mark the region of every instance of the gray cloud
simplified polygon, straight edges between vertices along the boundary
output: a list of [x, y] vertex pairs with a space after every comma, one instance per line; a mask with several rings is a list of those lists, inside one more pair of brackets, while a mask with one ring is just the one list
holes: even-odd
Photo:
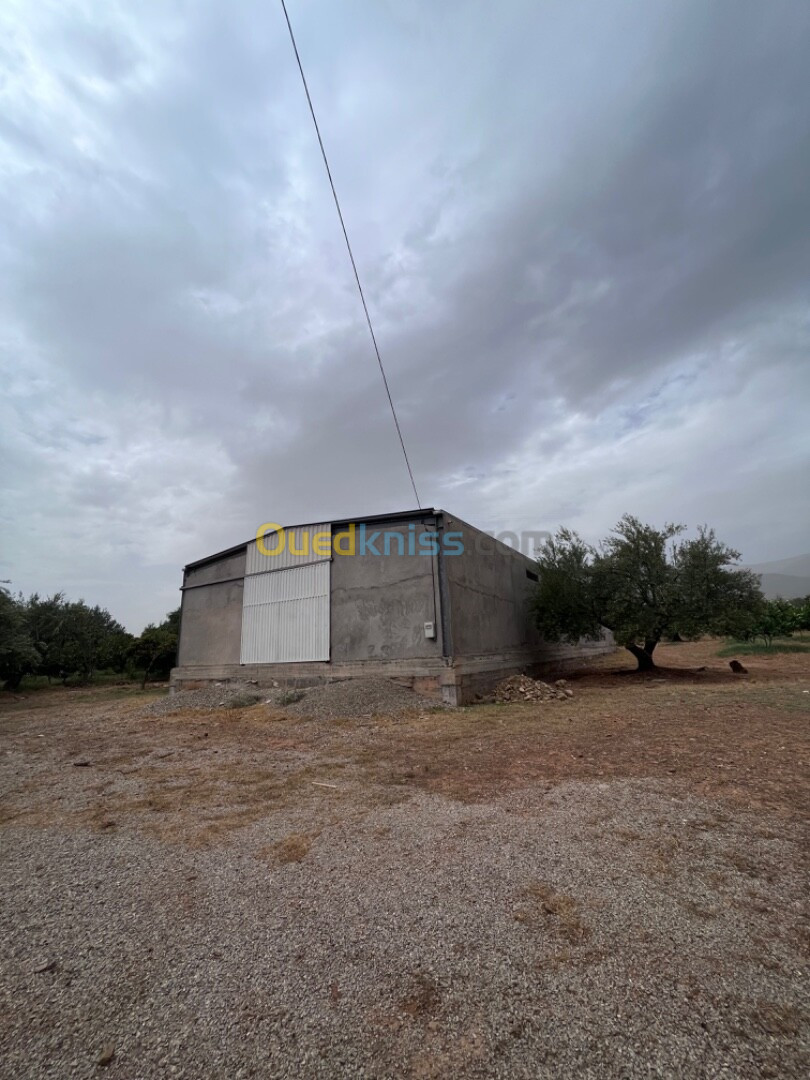
[[[807, 282], [810, 278], [810, 97], [806, 67], [810, 12], [802, 3], [588, 2], [567, 5], [389, 2], [363, 5], [293, 4], [291, 12], [423, 497], [491, 528], [548, 528], [566, 522], [595, 537], [626, 509], [656, 519], [709, 520], [753, 562], [807, 551], [809, 521], [798, 492], [807, 463]], [[135, 628], [174, 604], [181, 563], [249, 536], [261, 520], [305, 520], [403, 507], [412, 500], [282, 19], [273, 5], [212, 3], [196, 5], [53, 4], [4, 11], [0, 195], [4, 289], [0, 330], [7, 391], [3, 403], [5, 576], [27, 590], [61, 588], [108, 605]]]

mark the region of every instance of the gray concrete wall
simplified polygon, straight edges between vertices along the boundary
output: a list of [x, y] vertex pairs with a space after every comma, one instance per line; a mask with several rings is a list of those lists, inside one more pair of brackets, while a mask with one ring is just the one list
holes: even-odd
[[515, 649], [538, 648], [543, 644], [531, 617], [528, 602], [535, 584], [526, 574], [535, 570], [533, 561], [450, 514], [444, 514], [444, 534], [461, 533], [464, 546], [463, 554], [445, 554], [443, 558], [443, 572], [446, 582], [452, 652], [454, 656], [502, 653]]
[[207, 562], [200, 566], [187, 568], [184, 575], [183, 588], [191, 587], [238, 577], [243, 578], [245, 573], [246, 549], [244, 548], [238, 551]]
[[[331, 600], [330, 604], [331, 658], [333, 662], [441, 657], [442, 649], [436, 556], [408, 554], [408, 524], [398, 524], [382, 529], [402, 536], [405, 554], [397, 554], [398, 542], [392, 542], [389, 554], [335, 555], [331, 567]], [[425, 639], [423, 624], [432, 620], [436, 627], [436, 640]], [[417, 523], [414, 535], [433, 529], [431, 525]], [[377, 545], [381, 552], [384, 546], [381, 540]]]
[[180, 636], [177, 666], [238, 664], [240, 659], [243, 583], [245, 555], [243, 551], [186, 571], [182, 598]]

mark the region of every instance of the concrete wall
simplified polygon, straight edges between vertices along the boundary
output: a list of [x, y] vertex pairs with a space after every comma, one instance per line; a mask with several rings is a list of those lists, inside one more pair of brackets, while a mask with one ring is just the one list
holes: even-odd
[[[331, 658], [333, 662], [441, 657], [442, 651], [437, 568], [437, 558], [430, 555], [408, 554], [409, 529], [407, 524], [374, 526], [402, 537], [404, 554], [398, 554], [398, 541], [392, 541], [389, 554], [334, 555], [331, 566], [331, 600], [330, 604]], [[423, 624], [432, 620], [436, 628], [436, 640], [425, 639]], [[414, 537], [425, 531], [433, 531], [434, 525], [417, 522]], [[382, 552], [384, 548], [381, 539], [376, 546]], [[418, 539], [413, 549], [419, 552]]]
[[534, 562], [457, 518], [444, 515], [444, 533], [462, 533], [464, 550], [462, 554], [446, 554], [443, 558], [443, 573], [446, 581], [453, 656], [488, 654], [541, 646], [541, 639], [533, 624], [528, 605], [534, 582], [527, 577], [527, 571], [534, 573]]
[[244, 547], [237, 551], [226, 554], [206, 562], [200, 566], [187, 568], [184, 575], [183, 586], [185, 588], [236, 578], [243, 578], [245, 573], [246, 552]]
[[185, 571], [182, 597], [180, 637], [178, 652], [178, 666], [203, 665], [238, 664], [240, 658], [243, 582], [246, 552], [242, 551]]
[[[382, 530], [402, 537], [403, 554], [399, 554], [399, 541], [391, 540], [388, 554], [334, 555], [331, 566], [330, 603], [331, 660], [338, 664], [372, 660], [402, 660], [442, 658], [442, 645], [437, 558], [430, 555], [408, 554], [409, 523], [387, 524], [369, 526], [369, 532]], [[243, 580], [245, 569], [245, 550], [185, 571], [178, 667], [239, 664], [240, 657]], [[433, 621], [436, 629], [436, 640], [424, 638], [424, 622]], [[435, 525], [415, 520], [415, 538], [425, 531], [433, 531]], [[383, 553], [384, 545], [381, 539], [375, 546]]]
[[532, 560], [449, 514], [444, 514], [444, 533], [462, 533], [464, 554], [444, 556], [442, 566], [443, 591], [452, 665], [452, 682], [449, 673], [443, 677], [443, 697], [449, 704], [465, 704], [488, 692], [501, 679], [518, 671], [540, 676], [585, 664], [597, 656], [614, 649], [611, 634], [597, 642], [581, 642], [575, 645], [545, 643], [534, 625], [530, 604], [535, 587], [536, 564]]

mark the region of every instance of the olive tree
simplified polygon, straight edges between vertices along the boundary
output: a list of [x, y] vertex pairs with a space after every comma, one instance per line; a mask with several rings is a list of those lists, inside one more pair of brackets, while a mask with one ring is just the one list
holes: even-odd
[[612, 632], [617, 643], [632, 653], [641, 671], [654, 669], [653, 652], [663, 636], [695, 637], [701, 634], [734, 632], [753, 621], [762, 601], [758, 578], [751, 572], [734, 567], [740, 554], [718, 540], [713, 530], [701, 527], [696, 538], [680, 540], [684, 526], [669, 524], [658, 530], [626, 514], [597, 548], [589, 545], [572, 530], [562, 529], [544, 542], [537, 555], [538, 583], [533, 601], [535, 622], [548, 641], [598, 639], [606, 629]]

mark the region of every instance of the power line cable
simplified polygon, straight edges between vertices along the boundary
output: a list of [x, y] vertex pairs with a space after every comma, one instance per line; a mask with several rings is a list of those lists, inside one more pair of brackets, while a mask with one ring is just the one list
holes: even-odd
[[418, 508], [422, 508], [410, 462], [383, 364], [350, 242], [321, 134], [287, 9], [285, 0], [281, 0], [282, 7], [316, 133], [352, 267], [386, 393]]

